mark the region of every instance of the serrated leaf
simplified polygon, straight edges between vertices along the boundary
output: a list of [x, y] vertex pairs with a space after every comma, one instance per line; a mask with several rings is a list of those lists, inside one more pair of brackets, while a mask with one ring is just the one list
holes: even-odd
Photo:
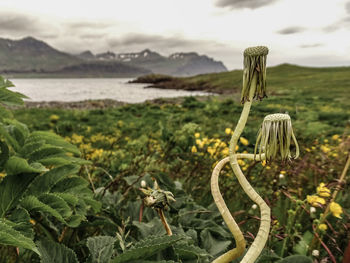
[[39, 250], [41, 254], [41, 263], [79, 263], [76, 255], [73, 250], [67, 247], [62, 244], [48, 240], [47, 240], [36, 242]]
[[43, 203], [49, 206], [56, 211], [65, 219], [72, 215], [72, 213], [71, 209], [68, 204], [64, 201], [64, 199], [54, 194], [47, 193], [39, 196], [38, 199]]
[[205, 250], [197, 246], [191, 245], [185, 242], [181, 242], [174, 245], [173, 246], [175, 252], [181, 260], [196, 259], [203, 258], [207, 258], [212, 256]]
[[187, 237], [180, 235], [164, 236], [151, 236], [134, 244], [134, 246], [127, 250], [123, 253], [112, 260], [112, 263], [118, 263], [134, 261], [141, 259], [146, 259], [151, 256], [158, 252], [163, 250], [181, 240], [185, 239]]
[[21, 146], [24, 144], [25, 140], [28, 136], [29, 135], [29, 131], [26, 125], [14, 119], [4, 119], [4, 123], [5, 122], [8, 124], [7, 129], [9, 133]]
[[0, 170], [2, 170], [4, 165], [7, 161], [9, 158], [9, 149], [6, 143], [2, 141], [0, 141], [0, 151], [1, 149], [0, 158]]
[[0, 244], [13, 246], [18, 247], [20, 247], [31, 250], [37, 253], [38, 254], [40, 254], [31, 238], [29, 238], [25, 236], [20, 232], [12, 228], [11, 226], [0, 220]]
[[231, 243], [231, 241], [222, 241], [217, 239], [213, 237], [209, 230], [205, 229], [200, 234], [201, 241], [203, 245], [203, 248], [207, 250], [210, 254], [214, 256], [226, 250]]
[[47, 171], [49, 170], [43, 166], [42, 165], [37, 163], [29, 164], [26, 159], [24, 159], [20, 157], [15, 156], [11, 156], [5, 165], [5, 170], [8, 175], [15, 175], [25, 173], [41, 173]]
[[7, 144], [11, 146], [15, 151], [19, 151], [20, 147], [19, 143], [10, 135], [8, 131], [6, 126], [2, 123], [0, 123], [0, 135], [3, 137]]
[[309, 247], [309, 245], [313, 237], [313, 235], [310, 231], [306, 231], [300, 241], [294, 246], [293, 250], [298, 254], [302, 255], [306, 255], [308, 251]]
[[48, 144], [44, 144], [44, 145], [37, 149], [27, 156], [30, 162], [40, 162], [40, 159], [44, 159], [50, 156], [52, 156], [65, 153], [64, 149], [60, 147], [54, 146]]
[[[28, 98], [28, 97], [18, 92], [16, 92], [9, 90], [6, 88], [4, 87], [12, 87], [10, 86], [6, 86], [10, 83], [7, 82], [7, 83], [2, 82], [4, 83], [0, 83], [0, 86], [2, 86], [0, 89], [0, 102], [6, 105], [12, 106], [15, 105], [22, 105], [23, 103], [23, 98]], [[12, 85], [13, 87], [13, 84]]]
[[74, 193], [76, 193], [87, 187], [89, 184], [86, 180], [80, 177], [76, 176], [70, 176], [72, 177], [62, 179], [52, 188], [52, 192]]
[[312, 263], [312, 259], [303, 255], [293, 255], [282, 259], [283, 260], [281, 260], [276, 263]]
[[4, 217], [7, 211], [13, 208], [18, 204], [20, 199], [28, 186], [36, 176], [35, 174], [26, 174], [24, 177], [21, 173], [20, 175], [15, 175], [7, 176], [1, 181], [0, 186], [0, 218]]
[[68, 164], [68, 165], [56, 167], [38, 177], [37, 176], [29, 186], [25, 194], [28, 195], [34, 195], [36, 196], [43, 193], [47, 193], [51, 191], [51, 190], [59, 181], [68, 176], [75, 174], [79, 171], [80, 167], [78, 165], [72, 164]]
[[113, 237], [109, 236], [95, 236], [97, 237], [92, 237], [88, 238], [87, 242], [87, 246], [90, 252], [91, 256], [91, 262], [94, 263], [108, 263], [110, 260], [112, 256], [113, 252], [114, 242], [117, 240]]
[[33, 131], [30, 136], [27, 138], [26, 143], [35, 142], [35, 141], [44, 140], [46, 144], [52, 145], [53, 146], [60, 147], [66, 151], [70, 152], [76, 155], [80, 156], [80, 152], [78, 148], [65, 140], [61, 137], [58, 135], [51, 132], [41, 131]]
[[8, 219], [10, 221], [15, 225], [11, 226], [16, 230], [20, 232], [27, 237], [33, 239], [34, 237], [34, 232], [32, 226], [30, 222], [30, 216], [27, 210], [24, 209], [20, 207], [19, 207], [12, 211]]
[[66, 223], [65, 219], [62, 216], [59, 212], [49, 205], [42, 202], [36, 197], [34, 196], [27, 196], [21, 201], [20, 205], [24, 208], [30, 212], [44, 212], [49, 214], [54, 217], [60, 221], [64, 223]]

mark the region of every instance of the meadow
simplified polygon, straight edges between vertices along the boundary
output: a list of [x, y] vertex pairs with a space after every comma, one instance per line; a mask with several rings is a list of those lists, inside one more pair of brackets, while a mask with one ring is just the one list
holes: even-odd
[[[187, 78], [170, 78], [174, 86], [186, 89], [201, 89], [224, 94], [210, 97], [191, 97], [180, 99], [159, 99], [155, 101], [104, 109], [94, 108], [89, 110], [18, 108], [6, 112], [7, 118], [2, 117], [2, 127], [12, 134], [17, 124], [12, 119], [27, 127], [29, 136], [39, 130], [54, 133], [64, 138], [64, 142], [75, 146], [77, 151], [60, 142], [68, 151], [64, 158], [52, 150], [44, 152], [52, 156], [51, 160], [29, 159], [21, 152], [23, 159], [36, 160], [50, 170], [72, 162], [80, 167], [74, 174], [84, 179], [90, 194], [83, 209], [65, 196], [63, 191], [59, 196], [67, 202], [73, 211], [63, 220], [51, 210], [43, 206], [35, 209], [19, 199], [17, 209], [25, 208], [28, 212], [33, 239], [41, 254], [59, 253], [62, 259], [69, 254], [78, 262], [127, 262], [209, 262], [235, 244], [214, 203], [210, 193], [210, 177], [213, 168], [218, 161], [228, 155], [228, 144], [242, 108], [239, 98], [242, 70], [224, 73], [203, 75]], [[271, 113], [289, 113], [300, 148], [300, 157], [290, 162], [274, 163], [243, 161], [239, 163], [246, 176], [272, 209], [272, 226], [267, 245], [257, 262], [342, 262], [349, 240], [349, 226], [350, 198], [347, 179], [340, 180], [349, 154], [350, 140], [349, 105], [350, 68], [305, 68], [286, 64], [268, 68], [268, 99], [254, 102], [247, 125], [239, 141], [237, 152], [254, 152], [256, 136], [264, 116]], [[249, 245], [255, 237], [259, 224], [259, 212], [256, 206], [245, 197], [228, 165], [221, 174], [220, 187], [227, 205], [240, 226]], [[175, 200], [164, 213], [174, 234], [168, 237], [155, 210], [143, 206], [142, 199], [144, 195], [139, 189], [143, 184], [152, 187], [156, 179], [161, 189], [173, 192]], [[39, 262], [39, 256], [33, 251], [0, 239], [1, 262]], [[12, 220], [15, 206], [3, 211], [4, 220]], [[3, 182], [8, 182], [12, 171], [5, 167], [2, 172]], [[80, 220], [69, 221], [72, 213], [82, 215]], [[51, 203], [50, 207], [60, 211], [67, 211], [61, 206], [55, 206]], [[41, 202], [48, 204], [48, 198], [38, 196]], [[2, 133], [3, 141], [10, 140]], [[99, 255], [101, 249], [106, 252]]]

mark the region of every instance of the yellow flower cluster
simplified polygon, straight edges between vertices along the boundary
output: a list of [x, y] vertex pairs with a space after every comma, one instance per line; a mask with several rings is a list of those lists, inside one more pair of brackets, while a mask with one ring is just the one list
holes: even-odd
[[0, 173], [0, 178], [4, 178], [6, 175], [6, 173]]
[[326, 231], [328, 227], [327, 226], [326, 224], [322, 223], [323, 224], [319, 224], [318, 228], [322, 231]]
[[[317, 195], [308, 195], [307, 198], [307, 202], [311, 205], [315, 207], [324, 205], [327, 203], [326, 202], [325, 198], [329, 198], [331, 195], [331, 191], [326, 186], [322, 181], [316, 189], [317, 193]], [[335, 202], [331, 202], [329, 205], [330, 213], [331, 211], [332, 215], [338, 218], [342, 218], [340, 216], [343, 212], [342, 208], [339, 204]]]

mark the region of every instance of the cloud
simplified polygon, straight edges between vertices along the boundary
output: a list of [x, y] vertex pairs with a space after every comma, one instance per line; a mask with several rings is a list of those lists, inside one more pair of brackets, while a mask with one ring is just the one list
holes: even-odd
[[285, 34], [283, 35], [292, 34], [299, 33], [306, 30], [304, 29], [306, 28], [301, 27], [293, 26], [292, 27], [288, 27], [280, 30], [276, 32], [279, 34]]
[[23, 32], [36, 32], [40, 30], [40, 25], [38, 21], [35, 17], [30, 16], [19, 13], [5, 12], [0, 12], [0, 32], [3, 33], [16, 32], [14, 33]]
[[323, 46], [323, 44], [321, 43], [315, 43], [313, 44], [304, 44], [299, 46], [299, 47], [304, 48], [311, 48]]
[[107, 27], [113, 26], [112, 25], [112, 23], [109, 23], [105, 21], [98, 22], [86, 21], [73, 21], [75, 22], [70, 22], [66, 23], [66, 26], [69, 28], [78, 30], [87, 29], [104, 29]]
[[264, 6], [269, 5], [277, 1], [278, 0], [219, 0], [214, 4], [219, 7], [234, 9], [240, 9], [245, 8], [256, 9]]
[[350, 2], [348, 2], [345, 4], [345, 8], [348, 14], [350, 14]]
[[331, 33], [337, 31], [337, 30], [345, 28], [346, 29], [350, 29], [350, 16], [343, 18], [332, 24], [324, 28], [323, 27], [323, 31], [327, 33]]

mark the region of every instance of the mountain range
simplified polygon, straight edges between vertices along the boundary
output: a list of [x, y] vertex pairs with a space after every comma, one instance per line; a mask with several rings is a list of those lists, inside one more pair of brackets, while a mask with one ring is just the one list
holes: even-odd
[[19, 40], [15, 40], [0, 38], [0, 73], [7, 74], [51, 75], [72, 76], [98, 76], [133, 77], [152, 73], [179, 76], [191, 76], [201, 74], [216, 72], [223, 72], [227, 70], [223, 63], [215, 60], [205, 55], [200, 55], [194, 52], [185, 53], [181, 52], [172, 54], [167, 57], [149, 49], [133, 53], [116, 53], [109, 51], [98, 54], [94, 54], [90, 51], [85, 51], [79, 54], [71, 54], [60, 51], [52, 47], [43, 41], [31, 37], [27, 37]]

